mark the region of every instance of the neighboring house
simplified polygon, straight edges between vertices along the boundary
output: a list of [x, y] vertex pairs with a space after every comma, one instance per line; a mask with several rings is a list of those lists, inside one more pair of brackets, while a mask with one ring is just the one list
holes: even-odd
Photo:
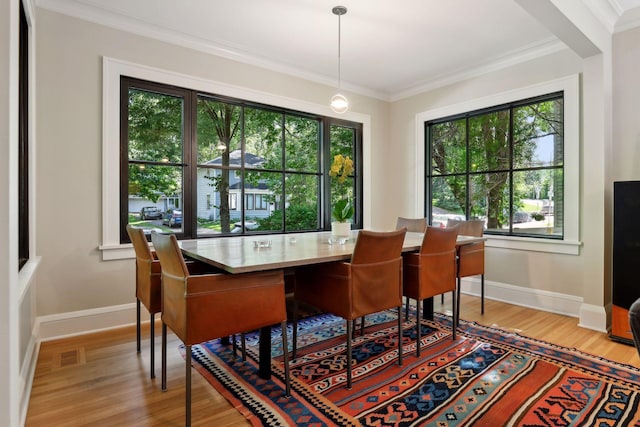
[[[204, 176], [220, 176], [221, 169], [205, 168], [199, 168], [198, 173], [197, 217], [216, 221], [219, 217], [220, 195], [212, 185], [212, 181]], [[256, 187], [249, 184], [244, 186], [245, 217], [249, 219], [269, 217], [276, 208], [275, 204], [267, 201], [271, 193], [266, 183], [261, 180]], [[240, 171], [231, 171], [229, 179], [229, 196], [230, 216], [232, 220], [241, 220], [242, 208], [241, 200], [242, 194]], [[244, 160], [244, 166], [250, 168], [259, 168], [264, 162], [264, 158], [250, 153], [245, 153]], [[236, 167], [241, 167], [241, 150], [235, 150], [230, 153], [229, 166]], [[222, 158], [218, 157], [204, 164], [207, 165], [222, 165]]]

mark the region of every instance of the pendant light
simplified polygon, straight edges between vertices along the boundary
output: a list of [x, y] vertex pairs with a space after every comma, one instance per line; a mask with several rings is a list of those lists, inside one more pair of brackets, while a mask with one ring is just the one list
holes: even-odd
[[[338, 91], [340, 91], [341, 77], [341, 69], [340, 65], [341, 51], [340, 47], [341, 37], [341, 16], [347, 13], [347, 8], [343, 6], [337, 6], [332, 9], [333, 14], [338, 15]], [[339, 114], [341, 114], [347, 111], [349, 106], [347, 98], [339, 92], [331, 98], [330, 105], [333, 111]]]

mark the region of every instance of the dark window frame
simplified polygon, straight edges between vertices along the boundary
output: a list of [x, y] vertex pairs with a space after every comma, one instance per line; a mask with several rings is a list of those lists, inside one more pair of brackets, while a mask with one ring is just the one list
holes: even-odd
[[[184, 137], [183, 160], [181, 164], [174, 164], [183, 168], [182, 200], [183, 216], [182, 233], [176, 233], [177, 239], [229, 237], [229, 234], [197, 235], [197, 226], [196, 215], [197, 209], [196, 178], [198, 165], [196, 160], [197, 146], [197, 122], [196, 105], [199, 95], [219, 101], [238, 105], [244, 108], [256, 108], [284, 114], [319, 120], [319, 171], [307, 172], [292, 171], [302, 174], [319, 176], [319, 215], [321, 219], [318, 230], [310, 231], [329, 230], [331, 226], [330, 186], [329, 168], [331, 163], [329, 131], [332, 126], [346, 127], [354, 130], [355, 204], [354, 226], [360, 229], [363, 225], [363, 137], [363, 124], [321, 115], [224, 96], [121, 75], [120, 80], [120, 243], [129, 243], [129, 238], [125, 226], [128, 222], [128, 167], [129, 163], [128, 154], [128, 94], [130, 88], [145, 90], [165, 94], [184, 97]], [[242, 177], [245, 172], [254, 169], [242, 166], [239, 171]], [[275, 171], [284, 175], [291, 172], [285, 168]], [[157, 166], [158, 162], [149, 162]], [[298, 229], [290, 232], [300, 232]], [[240, 235], [247, 233], [243, 230]], [[244, 211], [240, 217], [244, 218]]]
[[18, 150], [18, 251], [19, 261], [18, 265], [20, 270], [26, 264], [30, 257], [30, 251], [29, 244], [30, 240], [29, 219], [29, 97], [29, 27], [23, 3], [20, 2], [19, 35], [19, 112], [18, 119], [19, 123]]
[[[470, 200], [469, 196], [470, 180], [472, 176], [484, 175], [494, 173], [507, 173], [509, 177], [509, 190], [510, 196], [509, 205], [510, 217], [514, 215], [513, 194], [513, 172], [540, 170], [560, 170], [565, 176], [565, 161], [558, 165], [535, 166], [515, 168], [513, 162], [513, 110], [538, 103], [560, 99], [565, 102], [564, 90], [488, 107], [427, 121], [424, 123], [425, 151], [425, 215], [430, 225], [433, 214], [433, 208], [432, 203], [433, 199], [431, 179], [452, 176], [465, 176], [466, 187], [465, 218], [470, 219]], [[506, 110], [509, 110], [509, 148], [510, 164], [508, 169], [494, 170], [470, 171], [469, 140], [469, 121], [475, 117]], [[431, 128], [435, 125], [464, 119], [466, 123], [465, 137], [467, 166], [465, 172], [457, 172], [445, 174], [433, 174], [432, 153], [432, 137]], [[485, 229], [484, 233], [490, 235], [521, 237], [528, 237], [551, 240], [564, 240], [565, 228], [563, 223], [562, 234], [543, 235], [536, 233], [528, 233], [521, 228], [514, 232], [513, 221], [509, 221], [509, 229], [502, 231]], [[560, 204], [564, 207], [564, 198]], [[563, 114], [563, 128], [564, 126], [564, 112]], [[563, 154], [566, 147], [563, 146]]]

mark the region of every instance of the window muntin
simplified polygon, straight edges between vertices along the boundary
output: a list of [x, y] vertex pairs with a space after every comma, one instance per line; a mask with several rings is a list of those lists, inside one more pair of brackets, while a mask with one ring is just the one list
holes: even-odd
[[486, 220], [486, 234], [514, 235], [563, 239], [563, 212], [564, 126], [563, 121], [564, 101], [562, 93], [553, 93], [545, 96], [428, 122], [425, 133], [431, 167], [426, 171], [426, 187], [429, 194], [428, 209], [432, 224], [445, 225], [448, 219], [480, 218]]
[[[327, 175], [329, 164], [323, 160], [327, 154], [324, 148], [332, 145], [332, 134], [322, 130], [336, 120], [327, 117], [293, 112], [280, 108], [265, 106], [123, 77], [122, 86], [127, 86], [127, 120], [129, 128], [121, 139], [125, 145], [129, 133], [155, 135], [144, 145], [135, 140], [126, 150], [132, 153], [127, 159], [127, 176], [121, 176], [121, 206], [127, 206], [127, 213], [121, 213], [122, 230], [127, 222], [139, 223], [131, 204], [140, 188], [139, 168], [147, 174], [160, 171], [167, 175], [171, 166], [175, 167], [169, 193], [156, 187], [158, 207], [165, 212], [167, 199], [177, 200], [177, 207], [182, 207], [183, 221], [169, 229], [165, 219], [140, 224], [145, 227], [177, 232], [180, 239], [224, 234], [303, 231], [328, 228], [329, 196], [321, 196], [323, 177]], [[349, 142], [341, 141], [340, 146], [347, 146], [350, 153], [362, 153], [362, 124], [345, 121], [351, 127]], [[140, 96], [155, 108], [161, 103], [169, 106], [159, 111], [130, 108], [131, 101]], [[359, 206], [355, 220], [357, 228], [362, 226], [362, 210]], [[146, 191], [143, 203], [150, 200], [151, 191]], [[121, 230], [121, 242], [127, 242], [127, 236]], [[150, 153], [140, 153], [140, 147], [150, 149]], [[180, 158], [174, 149], [181, 145]], [[354, 183], [350, 194], [357, 195]], [[354, 172], [353, 181], [362, 175]], [[144, 132], [136, 127], [148, 126]], [[360, 168], [362, 162], [354, 157]]]

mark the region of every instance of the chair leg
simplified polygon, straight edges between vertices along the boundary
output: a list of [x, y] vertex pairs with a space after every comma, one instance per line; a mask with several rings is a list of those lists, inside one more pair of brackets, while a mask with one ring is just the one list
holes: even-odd
[[481, 314], [484, 314], [484, 307], [485, 289], [484, 274], [482, 274], [481, 277]]
[[243, 362], [246, 361], [246, 337], [244, 332], [242, 333], [241, 334], [241, 348], [242, 360]]
[[234, 334], [230, 337], [232, 337], [232, 348], [233, 358], [236, 359], [237, 357], [237, 347], [236, 334]]
[[294, 298], [293, 306], [292, 321], [292, 359], [295, 360], [297, 356], [297, 340], [298, 318], [298, 301]]
[[162, 357], [161, 364], [161, 391], [167, 391], [166, 371], [167, 349], [167, 328], [166, 324], [162, 321], [162, 340], [161, 359]]
[[351, 370], [352, 360], [352, 343], [351, 339], [352, 333], [352, 321], [347, 319], [346, 323], [347, 331], [347, 350], [346, 348], [347, 354], [347, 365], [346, 369], [347, 373], [347, 388], [350, 389], [352, 388], [352, 374]]
[[455, 314], [456, 327], [459, 323], [460, 314], [461, 288], [461, 279], [459, 276], [457, 279], [457, 289], [455, 290], [453, 295], [455, 300], [456, 300], [456, 304], [453, 305], [454, 309], [456, 309]]
[[457, 299], [454, 290], [454, 298], [452, 298], [452, 338], [455, 342], [456, 338], [456, 332], [458, 324], [459, 318], [459, 301], [460, 289], [458, 286], [457, 295]]
[[412, 300], [408, 297], [406, 297], [405, 314], [405, 319], [408, 320], [409, 316], [409, 312], [410, 300]]
[[151, 372], [150, 374], [150, 378], [155, 378], [155, 313], [151, 313], [150, 316], [150, 368]]
[[366, 316], [362, 316], [361, 319], [361, 323], [360, 328], [361, 336], [364, 336], [365, 322], [365, 320]]
[[401, 367], [403, 363], [403, 341], [402, 318], [401, 314], [402, 308], [402, 306], [399, 306], [398, 309], [398, 362]]
[[289, 358], [288, 349], [287, 334], [288, 336], [287, 329], [287, 321], [281, 322], [282, 340], [283, 353], [285, 376], [285, 397], [289, 397], [291, 395], [290, 388], [290, 377]]
[[416, 357], [420, 358], [421, 350], [421, 301], [419, 300], [415, 300], [417, 301], [416, 306], [416, 332], [417, 336], [416, 343]]
[[186, 362], [185, 365], [185, 374], [186, 378], [185, 385], [186, 389], [185, 394], [185, 426], [191, 426], [191, 356], [192, 358], [191, 349], [191, 345], [186, 345], [186, 351], [185, 358]]
[[139, 299], [136, 299], [136, 334], [137, 352], [140, 353], [141, 351], [141, 303]]

